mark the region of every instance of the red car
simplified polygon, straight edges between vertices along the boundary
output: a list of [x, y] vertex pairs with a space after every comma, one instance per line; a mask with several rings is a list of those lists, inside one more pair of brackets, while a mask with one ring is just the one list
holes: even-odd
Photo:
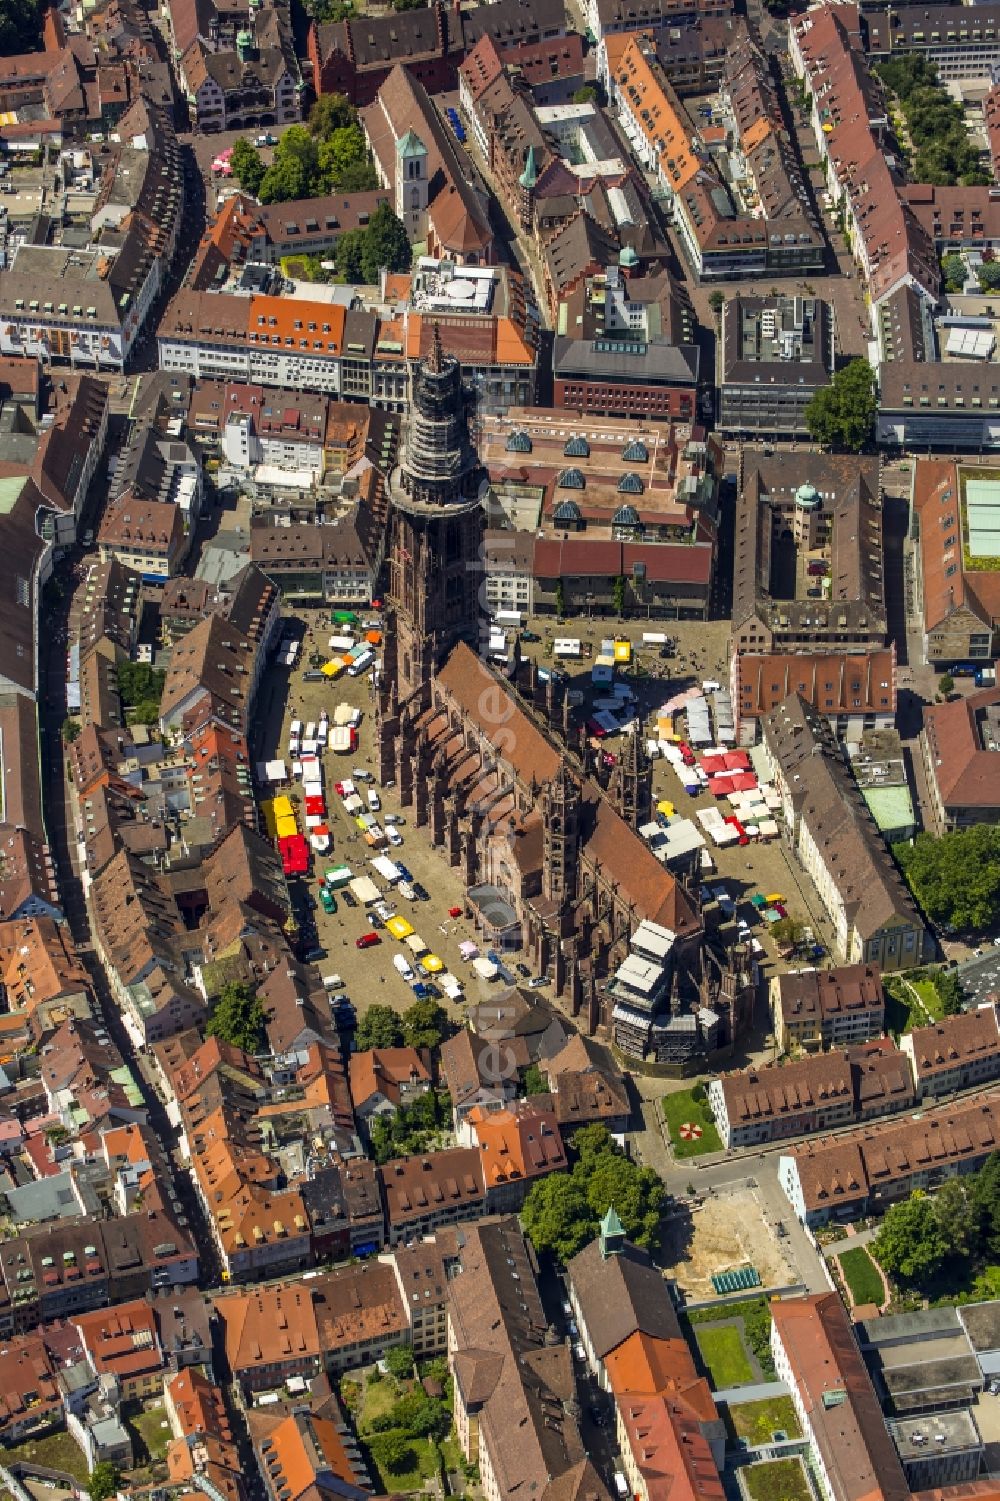
[[366, 949], [380, 944], [381, 941], [380, 936], [377, 932], [372, 931], [359, 936], [356, 940], [356, 947], [359, 949]]
[[677, 747], [682, 756], [683, 761], [685, 765], [690, 766], [695, 765], [695, 756], [690, 746], [685, 742], [679, 742]]
[[333, 785], [338, 796], [343, 797], [344, 793], [344, 787], [343, 782], [338, 781]]
[[451, 918], [459, 918], [462, 914], [462, 908], [457, 906], [448, 909], [448, 916]]

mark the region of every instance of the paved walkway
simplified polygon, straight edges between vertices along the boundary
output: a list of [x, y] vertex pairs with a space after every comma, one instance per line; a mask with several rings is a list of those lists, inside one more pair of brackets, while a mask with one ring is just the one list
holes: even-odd
[[871, 1228], [852, 1233], [842, 1239], [830, 1243], [822, 1248], [822, 1254], [826, 1260], [834, 1259], [849, 1250], [866, 1246], [874, 1239], [878, 1232], [876, 1228]]

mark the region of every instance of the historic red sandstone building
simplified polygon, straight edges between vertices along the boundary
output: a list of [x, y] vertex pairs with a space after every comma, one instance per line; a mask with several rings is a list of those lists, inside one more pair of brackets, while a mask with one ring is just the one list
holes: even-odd
[[[551, 974], [558, 995], [570, 995], [575, 1015], [585, 1009], [590, 1030], [606, 1024], [621, 1049], [661, 1062], [696, 1056], [709, 1034], [717, 1051], [729, 1049], [752, 1015], [754, 988], [747, 951], [739, 944], [730, 951], [706, 931], [697, 895], [658, 862], [636, 830], [651, 817], [651, 768], [640, 736], [627, 736], [622, 757], [610, 775], [596, 765], [585, 736], [575, 730], [565, 689], [518, 659], [503, 678], [477, 653], [481, 616], [483, 513], [478, 496], [484, 480], [469, 434], [468, 399], [456, 361], [434, 348], [415, 373], [400, 470], [393, 476], [385, 657], [378, 693], [379, 775], [383, 785], [395, 781], [401, 801], [462, 872], [481, 932], [493, 943], [529, 952], [538, 970]], [[629, 954], [630, 940], [645, 921], [664, 934], [667, 973], [654, 1024], [645, 1029], [620, 1028], [605, 982]], [[673, 1022], [670, 1055], [656, 1042], [666, 1022]], [[678, 1052], [677, 1033], [690, 1033], [689, 1045]]]

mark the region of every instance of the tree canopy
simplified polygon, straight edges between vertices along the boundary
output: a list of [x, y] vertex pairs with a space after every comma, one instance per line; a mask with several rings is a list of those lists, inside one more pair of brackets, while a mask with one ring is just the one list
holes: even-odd
[[414, 1001], [402, 1015], [402, 1032], [404, 1044], [411, 1047], [433, 1049], [439, 1046], [448, 1031], [448, 1019], [444, 1008], [433, 998]]
[[38, 0], [5, 0], [0, 7], [0, 56], [8, 56], [37, 51], [41, 46], [41, 8]]
[[346, 283], [377, 284], [381, 267], [393, 272], [408, 271], [412, 258], [412, 250], [404, 227], [387, 202], [375, 209], [367, 226], [346, 232], [338, 239], [334, 257], [339, 279]]
[[264, 204], [293, 201], [338, 192], [368, 191], [378, 186], [377, 176], [356, 111], [344, 95], [321, 96], [312, 107], [307, 124], [288, 125], [275, 146], [271, 165], [266, 167], [257, 149], [245, 138], [234, 145], [231, 161], [233, 172], [242, 188]]
[[392, 1112], [375, 1116], [370, 1122], [369, 1131], [372, 1154], [377, 1164], [381, 1165], [395, 1158], [417, 1154], [428, 1149], [436, 1135], [451, 1125], [451, 1100], [447, 1092], [430, 1089]]
[[127, 707], [134, 707], [145, 701], [155, 700], [158, 706], [161, 697], [166, 675], [162, 669], [155, 669], [148, 663], [127, 661], [123, 661], [118, 664], [116, 672], [119, 692], [123, 705]]
[[356, 1048], [360, 1051], [376, 1048], [388, 1049], [401, 1046], [403, 1042], [402, 1020], [399, 1013], [389, 1005], [378, 1003], [371, 1006], [361, 1017], [356, 1028], [355, 1039]]
[[244, 137], [234, 143], [230, 163], [233, 174], [244, 192], [256, 197], [266, 170], [259, 151]]
[[898, 857], [908, 884], [929, 918], [949, 931], [976, 931], [990, 927], [1000, 909], [1000, 827], [978, 825], [937, 836], [920, 833], [911, 845], [898, 846]]
[[965, 283], [966, 275], [965, 261], [960, 254], [953, 252], [943, 256], [941, 262], [942, 271], [944, 279], [945, 290], [950, 293], [960, 293]]
[[87, 1489], [91, 1501], [106, 1501], [117, 1493], [120, 1481], [120, 1473], [116, 1465], [109, 1461], [100, 1461], [90, 1473]]
[[854, 359], [834, 374], [830, 384], [817, 390], [805, 409], [805, 419], [811, 436], [816, 442], [858, 453], [871, 440], [877, 411], [873, 369], [864, 359]]
[[915, 1191], [909, 1198], [890, 1207], [886, 1214], [872, 1247], [876, 1257], [886, 1271], [905, 1282], [917, 1282], [938, 1270], [949, 1249], [931, 1199], [921, 1191]]
[[936, 65], [917, 54], [904, 54], [875, 65], [875, 71], [889, 90], [898, 98], [912, 147], [911, 173], [915, 181], [943, 186], [987, 184], [992, 180], [982, 167], [979, 153], [967, 131], [961, 105], [952, 99], [939, 80]]
[[663, 1185], [653, 1169], [638, 1167], [618, 1150], [604, 1125], [585, 1126], [573, 1136], [572, 1151], [575, 1161], [570, 1173], [551, 1174], [534, 1184], [527, 1197], [522, 1215], [523, 1226], [538, 1251], [548, 1251], [565, 1263], [596, 1235], [601, 1218], [613, 1204], [629, 1238], [641, 1246], [652, 1246], [657, 1233], [664, 1193]]
[[258, 1054], [263, 1048], [266, 1037], [266, 1016], [260, 998], [243, 982], [230, 982], [223, 986], [212, 1014], [206, 1026], [206, 1034], [225, 1041], [249, 1054]]
[[984, 1286], [988, 1288], [1000, 1251], [1000, 1153], [991, 1154], [978, 1172], [949, 1178], [930, 1196], [919, 1190], [887, 1211], [871, 1249], [885, 1270], [902, 1283], [932, 1295], [945, 1287], [961, 1301], [978, 1298]]

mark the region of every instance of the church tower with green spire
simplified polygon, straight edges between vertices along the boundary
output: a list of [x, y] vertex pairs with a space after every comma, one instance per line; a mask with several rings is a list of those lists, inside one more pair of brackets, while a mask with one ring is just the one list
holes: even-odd
[[624, 1248], [626, 1240], [626, 1234], [619, 1217], [613, 1206], [610, 1206], [600, 1225], [600, 1243], [602, 1257], [606, 1260], [614, 1255], [618, 1255]]
[[518, 180], [520, 191], [520, 201], [519, 208], [521, 227], [528, 230], [532, 227], [534, 194], [538, 179], [538, 170], [534, 144], [529, 144], [526, 154], [524, 168]]

